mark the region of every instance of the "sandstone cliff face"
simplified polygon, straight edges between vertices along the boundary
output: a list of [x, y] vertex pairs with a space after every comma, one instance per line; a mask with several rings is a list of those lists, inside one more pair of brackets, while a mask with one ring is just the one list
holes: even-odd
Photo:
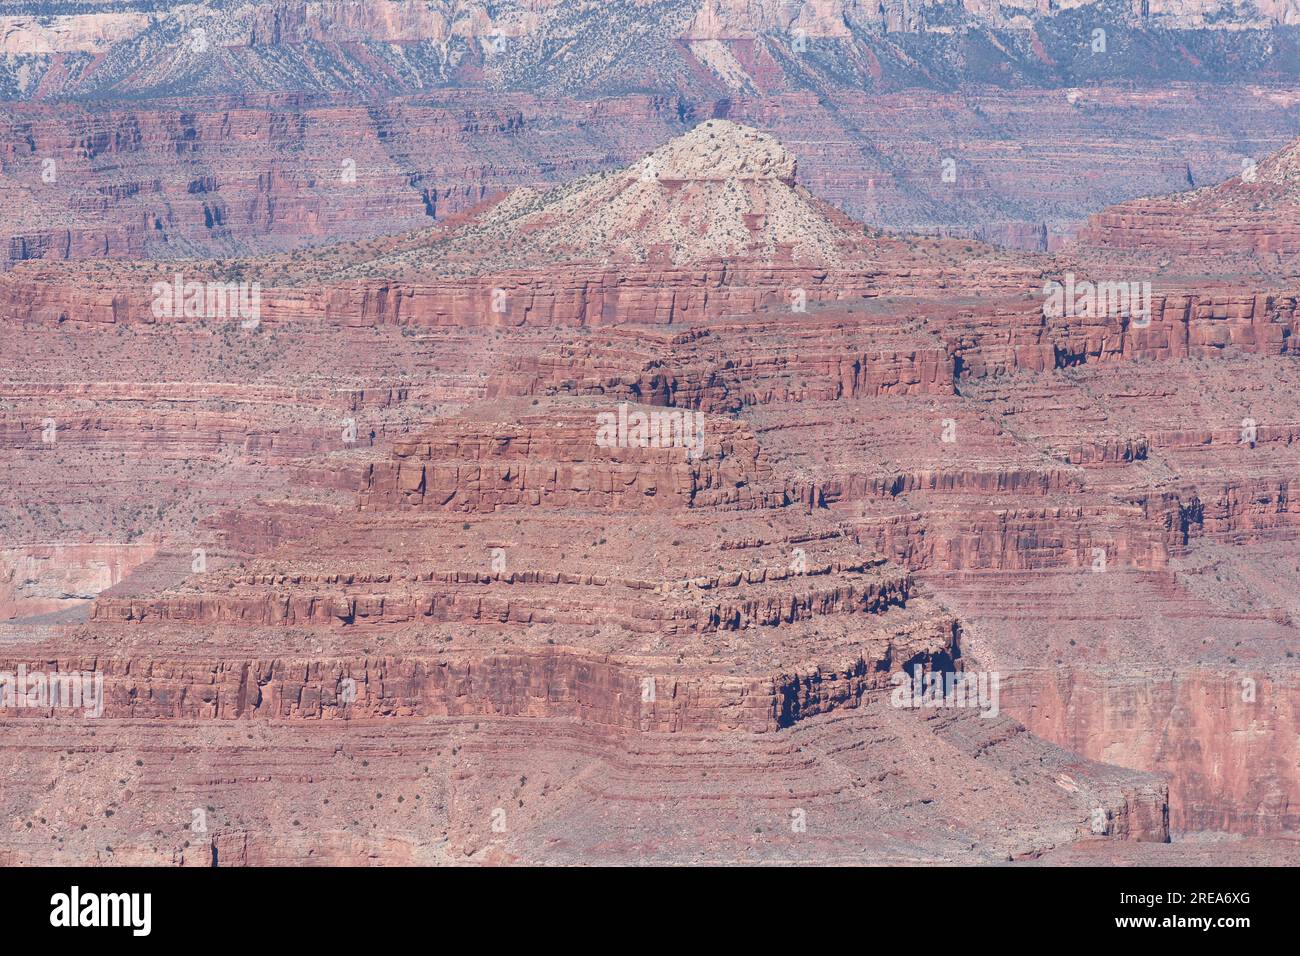
[[0, 17], [0, 54], [23, 55], [77, 52], [104, 53], [115, 44], [135, 37], [149, 26], [150, 17], [142, 12], [104, 12], [81, 15], [45, 17], [13, 16]]
[[[1296, 22], [1295, 0], [1256, 3], [1180, 0], [1101, 10], [1096, 4], [885, 2], [633, 2], [459, 3], [286, 1], [271, 3], [176, 4], [164, 17], [149, 3], [127, 2], [41, 17], [0, 16], [0, 95], [7, 100], [0, 141], [3, 264], [33, 258], [252, 253], [413, 229], [515, 186], [543, 188], [595, 170], [615, 168], [703, 118], [732, 117], [801, 144], [804, 181], [814, 192], [874, 224], [1046, 248], [1099, 206], [1240, 173], [1242, 127], [1260, 152], [1281, 146], [1300, 132], [1286, 106], [1299, 69], [1290, 35], [1262, 28]], [[1080, 56], [1080, 35], [1100, 23], [1112, 32], [1108, 54]], [[1018, 150], [1005, 149], [1006, 128], [1016, 129]], [[1210, 104], [1197, 91], [1207, 82], [1217, 90]], [[981, 45], [979, 58], [961, 53], [967, 41]], [[918, 88], [933, 109], [912, 108]]]
[[[595, 656], [556, 646], [542, 651], [457, 659], [255, 660], [170, 660], [60, 659], [52, 670], [47, 661], [4, 660], [0, 673], [93, 672], [104, 678], [103, 717], [112, 720], [408, 720], [431, 717], [572, 718], [603, 732], [666, 733], [726, 732], [769, 733], [841, 707], [865, 706], [864, 697], [882, 699], [891, 682], [877, 661], [845, 661], [843, 668], [745, 678], [661, 672], [662, 663]], [[951, 633], [930, 635], [934, 655], [952, 652]], [[48, 716], [58, 708], [7, 708], [13, 718]], [[653, 700], [645, 700], [644, 687], [654, 685]]]
[[[14, 106], [0, 160], [14, 202], [6, 207], [6, 259], [132, 257], [200, 247], [214, 253], [290, 248], [330, 239], [409, 231], [474, 207], [487, 196], [519, 183], [544, 181], [543, 164], [561, 175], [600, 163], [607, 149], [618, 149], [617, 117], [643, 125], [646, 146], [677, 119], [652, 97], [631, 97], [602, 119], [589, 104], [574, 103], [569, 122], [587, 126], [593, 141], [587, 154], [561, 154], [547, 136], [547, 124], [536, 101], [524, 95], [498, 109], [452, 93], [445, 104], [395, 103], [379, 106], [315, 104], [292, 95], [252, 98], [234, 95], [199, 104], [168, 102], [152, 107], [71, 111], [72, 107]], [[446, 147], [434, 156], [422, 147], [431, 138]], [[479, 148], [484, 140], [496, 140], [505, 151]], [[517, 150], [532, 158], [514, 161], [507, 154]]]
[[[58, 774], [93, 766], [98, 758], [84, 723], [59, 725], [60, 756], [37, 757], [27, 776], [42, 785], [7, 790], [34, 823], [6, 844], [4, 861], [15, 865], [87, 857], [91, 862], [194, 866], [374, 864], [665, 862], [684, 857], [736, 863], [736, 854], [707, 846], [740, 847], [743, 862], [827, 862], [845, 859], [844, 843], [859, 833], [853, 856], [882, 863], [997, 862], [1036, 856], [1041, 847], [1096, 842], [1112, 853], [1136, 845], [1120, 836], [1160, 838], [1162, 791], [1140, 775], [1081, 760], [1036, 741], [1011, 721], [949, 715], [927, 721], [876, 704], [841, 716], [803, 722], [788, 735], [637, 735], [634, 743], [573, 722], [509, 719], [288, 723], [273, 732], [253, 722], [191, 724], [181, 734], [157, 721], [105, 721], [99, 727], [130, 731], [131, 744], [110, 758], [126, 789], [99, 790], [81, 772], [79, 788], [60, 783]], [[946, 753], [942, 772], [918, 761], [895, 762], [878, 747], [838, 752], [826, 745], [844, 737], [871, 738], [913, 752]], [[962, 826], [934, 798], [941, 784], [962, 804]], [[1006, 808], [1032, 806], [1039, 822], [1006, 826]], [[1089, 836], [1087, 820], [1101, 817], [1113, 836]], [[1018, 763], [1032, 768], [1015, 782], [1002, 776]], [[48, 836], [64, 828], [75, 834], [61, 845]], [[700, 822], [713, 834], [711, 844], [701, 843]], [[29, 722], [5, 719], [9, 732]], [[809, 822], [807, 829], [791, 828], [792, 818]]]
[[[509, 268], [522, 261], [539, 266], [580, 262], [602, 263], [655, 260], [672, 265], [727, 258], [738, 248], [753, 259], [782, 258], [829, 266], [859, 243], [849, 230], [857, 226], [795, 185], [796, 159], [775, 139], [752, 128], [724, 120], [708, 120], [626, 169], [581, 180], [540, 195], [521, 189], [430, 252], [455, 264], [467, 259], [480, 271], [486, 267]], [[409, 263], [410, 253], [370, 264], [370, 268], [390, 272]]]
[[[473, 217], [407, 236], [338, 247], [317, 261], [290, 256], [267, 262], [202, 267], [192, 276], [151, 265], [17, 268], [0, 280], [0, 313], [27, 321], [133, 323], [214, 317], [197, 284], [222, 288], [232, 282], [257, 284], [259, 322], [338, 321], [354, 325], [488, 326], [501, 327], [631, 323], [666, 324], [759, 311], [785, 305], [795, 314], [806, 313], [809, 303], [844, 302], [942, 287], [977, 269], [981, 287], [1009, 294], [1037, 282], [1033, 269], [991, 249], [960, 245], [957, 241], [897, 239], [874, 234], [795, 184], [795, 159], [771, 137], [736, 123], [709, 120], [621, 172], [602, 174], [539, 195], [520, 189]], [[184, 305], [159, 305], [159, 287]], [[219, 318], [231, 317], [223, 304]]]
[[[1204, 829], [1278, 834], [1293, 826], [1296, 294], [1285, 274], [1225, 281], [1168, 271], [1154, 293], [1150, 324], [1109, 311], [1045, 315], [1040, 289], [1057, 274], [1099, 275], [1111, 260], [1075, 252], [1019, 257], [953, 241], [879, 237], [798, 193], [791, 156], [766, 138], [715, 124], [725, 142], [755, 149], [705, 162], [706, 131], [659, 154], [676, 177], [655, 181], [676, 224], [628, 228], [600, 211], [640, 209], [640, 176], [610, 175], [542, 198], [526, 195], [471, 220], [402, 238], [341, 244], [303, 262], [280, 256], [232, 273], [229, 266], [185, 262], [190, 276], [272, 275], [254, 328], [233, 320], [153, 315], [152, 283], [176, 267], [25, 264], [4, 278], [7, 323], [0, 333], [26, 361], [4, 369], [0, 460], [14, 499], [3, 508], [4, 531], [30, 551], [66, 521], [103, 529], [98, 547], [148, 537], [148, 557], [97, 594], [81, 620], [24, 614], [5, 626], [3, 671], [89, 673], [103, 679], [104, 713], [69, 713], [46, 698], [0, 714], [0, 745], [18, 754], [38, 722], [56, 743], [3, 790], [13, 819], [32, 820], [0, 845], [4, 860], [59, 859], [50, 826], [75, 831], [67, 859], [145, 863], [755, 860], [989, 862], [1103, 852]], [[909, 708], [892, 693], [902, 672], [916, 667], [1007, 680], [1000, 714], [967, 707]], [[510, 238], [571, 243], [609, 260], [598, 274], [586, 264], [491, 269]], [[737, 196], [736, 216], [654, 256], [642, 234], [688, 223], [719, 194]], [[76, 574], [78, 556], [54, 553], [28, 570], [39, 589]], [[667, 431], [600, 431], [621, 416], [676, 421]], [[607, 238], [583, 230], [567, 195], [609, 205], [590, 210]], [[1236, 705], [1232, 681], [1257, 674], [1259, 709]], [[781, 230], [812, 232], [800, 254]], [[806, 840], [789, 825], [795, 810], [810, 820]]]
[[1119, 251], [1182, 257], [1195, 261], [1226, 257], [1269, 262], [1293, 258], [1300, 252], [1300, 238], [1296, 231], [1296, 213], [1300, 206], [1300, 142], [1291, 142], [1282, 149], [1257, 161], [1243, 158], [1239, 175], [1213, 186], [1173, 196], [1142, 199], [1094, 214], [1076, 236], [1079, 245]]
[[136, 567], [152, 558], [156, 548], [151, 545], [89, 544], [82, 545], [53, 544], [4, 549], [0, 554], [0, 618], [26, 618], [88, 604], [100, 592], [119, 583]]
[[[1060, 89], [982, 87], [961, 94], [927, 91], [936, 109], [917, 114], [908, 92], [879, 92], [835, 85], [815, 94], [799, 89], [742, 93], [712, 89], [582, 97], [493, 92], [490, 103], [470, 90], [447, 90], [432, 102], [423, 95], [386, 96], [381, 106], [340, 95], [232, 92], [201, 98], [165, 98], [99, 107], [9, 102], [0, 129], [3, 264], [33, 259], [250, 254], [418, 229], [466, 211], [519, 185], [540, 190], [583, 174], [622, 167], [702, 119], [724, 115], [799, 145], [799, 181], [817, 196], [875, 226], [1000, 242], [1019, 248], [1045, 249], [1102, 205], [1177, 189], [1242, 173], [1238, 127], [1248, 124], [1261, 152], [1282, 147], [1300, 132], [1285, 108], [1291, 94], [1251, 85], [1218, 89], [1215, 109], [1208, 112], [1194, 85], [1164, 84], [1160, 90], [1096, 88], [1081, 78]], [[1008, 155], [998, 130], [1016, 127], [1022, 148]], [[953, 125], [965, 130], [961, 145], [949, 139]], [[1144, 124], [1136, 142], [1131, 127], [1136, 115]], [[1195, 130], [1197, 150], [1186, 149], [1188, 132]], [[945, 178], [945, 159], [953, 162], [951, 182]]]
[[[573, 39], [573, 21], [587, 19], [603, 6], [613, 6], [612, 16], [640, 18], [635, 4], [597, 4], [582, 0], [495, 4], [412, 3], [399, 0], [300, 0], [267, 4], [229, 5], [218, 14], [197, 3], [174, 7], [168, 24], [211, 31], [215, 43], [290, 46], [312, 41], [320, 43], [431, 44], [446, 54], [453, 41], [498, 36], [516, 38], [538, 33]], [[910, 32], [943, 25], [953, 14], [937, 1], [868, 3], [861, 0], [706, 0], [668, 5], [664, 34], [692, 41], [735, 40], [799, 29], [816, 38], [849, 38], [851, 27]], [[159, 23], [142, 4], [139, 11], [122, 9], [46, 17], [12, 16], [0, 17], [0, 52], [13, 54], [100, 53], [159, 30]], [[1268, 0], [1256, 5], [1233, 0], [1155, 0], [1127, 13], [1130, 20], [1148, 19], [1165, 27], [1235, 24], [1295, 23], [1298, 15], [1292, 0]], [[1037, 0], [990, 3], [985, 0], [963, 0], [967, 23], [982, 25], [1028, 25], [1029, 21], [1092, 6], [1088, 0], [1056, 6]]]
[[1170, 825], [1175, 831], [1288, 832], [1296, 830], [1296, 781], [1290, 770], [1300, 758], [1296, 751], [1297, 691], [1294, 671], [1270, 675], [1243, 670], [1224, 674], [1200, 670], [1131, 674], [1064, 672], [1029, 672], [1007, 680], [1007, 707], [1032, 731], [1097, 760], [1161, 771], [1170, 775]]

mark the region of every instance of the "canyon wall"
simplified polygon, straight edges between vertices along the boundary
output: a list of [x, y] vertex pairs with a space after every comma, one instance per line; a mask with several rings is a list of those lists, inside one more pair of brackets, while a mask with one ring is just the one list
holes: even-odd
[[1005, 707], [1030, 730], [1096, 760], [1168, 773], [1170, 777], [1170, 826], [1175, 832], [1224, 831], [1240, 833], [1293, 832], [1297, 829], [1297, 781], [1293, 770], [1299, 763], [1300, 692], [1293, 670], [1270, 674], [1243, 670], [1216, 673], [1212, 668], [1162, 671], [1111, 674], [1104, 671], [1034, 671], [1008, 676], [1005, 686]]

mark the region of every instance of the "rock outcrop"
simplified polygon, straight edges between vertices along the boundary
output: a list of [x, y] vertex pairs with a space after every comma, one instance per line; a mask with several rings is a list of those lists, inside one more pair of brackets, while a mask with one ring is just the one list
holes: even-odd
[[1244, 159], [1240, 174], [1219, 184], [1172, 196], [1144, 198], [1093, 214], [1075, 238], [1083, 246], [1200, 262], [1208, 271], [1242, 260], [1267, 269], [1292, 268], [1300, 248], [1300, 139], [1259, 161]]
[[[183, 278], [238, 283], [266, 275], [258, 317], [156, 314], [148, 298], [178, 263], [22, 264], [2, 280], [7, 364], [0, 387], [0, 465], [8, 482], [2, 674], [22, 674], [28, 694], [0, 712], [0, 747], [27, 754], [34, 720], [49, 742], [2, 789], [14, 827], [0, 845], [5, 861], [181, 864], [722, 861], [919, 863], [1153, 858], [1133, 845], [1219, 830], [1270, 842], [1295, 827], [1296, 575], [1296, 291], [1286, 276], [1161, 275], [1149, 314], [1130, 308], [1051, 312], [1040, 290], [1064, 270], [1097, 276], [1109, 259], [1003, 253], [969, 243], [885, 236], [855, 225], [801, 188], [792, 152], [759, 132], [716, 121], [619, 172], [493, 203], [478, 215], [401, 238], [339, 243], [312, 256], [178, 264]], [[37, 604], [102, 560], [134, 556], [72, 603]], [[903, 691], [919, 667], [949, 683], [938, 699]], [[502, 285], [512, 248], [529, 253]], [[565, 298], [579, 276], [592, 298]]]

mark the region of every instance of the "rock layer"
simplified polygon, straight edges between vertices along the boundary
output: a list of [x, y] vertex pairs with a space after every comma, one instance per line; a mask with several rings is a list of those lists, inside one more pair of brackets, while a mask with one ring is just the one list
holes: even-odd
[[[1098, 276], [1106, 258], [1009, 254], [962, 242], [879, 236], [800, 193], [789, 151], [758, 134], [714, 124], [729, 154], [706, 154], [710, 126], [658, 153], [655, 209], [686, 221], [733, 191], [747, 203], [702, 242], [655, 254], [646, 223], [583, 233], [583, 208], [630, 210], [643, 180], [626, 172], [492, 205], [478, 216], [398, 239], [342, 243], [311, 258], [182, 263], [182, 275], [234, 281], [267, 274], [259, 319], [154, 313], [146, 297], [174, 264], [23, 264], [3, 279], [6, 334], [29, 360], [5, 368], [0, 457], [15, 494], [0, 515], [14, 553], [36, 554], [71, 517], [104, 549], [142, 542], [140, 561], [81, 607], [9, 620], [0, 671], [46, 675], [46, 692], [3, 709], [0, 745], [26, 753], [34, 720], [55, 740], [3, 788], [15, 828], [0, 850], [9, 862], [274, 863], [329, 862], [956, 862], [1149, 857], [1128, 845], [1215, 830], [1270, 838], [1294, 828], [1294, 588], [1296, 436], [1295, 283], [1285, 276], [1162, 275], [1149, 316], [1122, 310], [1059, 314], [1043, 309], [1042, 284], [1067, 271]], [[923, 707], [896, 686], [919, 667], [1002, 691]], [[560, 242], [558, 266], [520, 264], [504, 286], [496, 264], [513, 241]], [[67, 550], [30, 566], [34, 594], [74, 577], [86, 558]], [[102, 712], [89, 717], [48, 696], [69, 675], [89, 675]], [[769, 224], [761, 211], [798, 199], [798, 217]], [[1255, 702], [1231, 700], [1240, 673], [1256, 680]], [[602, 304], [568, 297], [579, 275]]]

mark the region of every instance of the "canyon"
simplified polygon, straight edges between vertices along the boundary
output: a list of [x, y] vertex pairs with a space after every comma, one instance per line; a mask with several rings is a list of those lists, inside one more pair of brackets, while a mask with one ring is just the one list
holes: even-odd
[[983, 240], [1038, 250], [1059, 246], [1103, 206], [1222, 180], [1300, 135], [1300, 36], [1294, 4], [1182, 3], [1129, 5], [1014, 3], [746, 3], [679, 0], [506, 4], [288, 0], [183, 4], [163, 14], [145, 0], [61, 5], [43, 18], [33, 3], [0, 4], [0, 270], [27, 259], [243, 257], [424, 228], [520, 186], [543, 189], [593, 171], [619, 169], [708, 118], [729, 118], [771, 132], [800, 154], [802, 184], [856, 218], [880, 228]]
[[[1087, 244], [1050, 255], [1013, 254], [963, 240], [898, 237], [863, 227], [798, 184], [795, 157], [775, 137], [714, 119], [623, 170], [511, 197], [417, 233], [339, 243], [323, 254], [180, 265], [193, 280], [265, 276], [256, 323], [156, 313], [148, 298], [178, 263], [23, 263], [4, 276], [5, 373], [5, 527], [14, 582], [0, 670], [101, 675], [104, 713], [92, 719], [48, 701], [5, 709], [10, 752], [49, 755], [6, 771], [9, 813], [32, 824], [5, 841], [5, 861], [211, 862], [703, 861], [902, 862], [1044, 860], [1097, 839], [1115, 861], [1154, 841], [1178, 862], [1215, 831], [1284, 858], [1296, 821], [1296, 645], [1295, 564], [1296, 286], [1265, 271], [1243, 284], [1163, 274], [1149, 315], [1046, 315], [1043, 279], [1107, 260]], [[1001, 677], [1000, 710], [897, 708], [891, 688], [915, 668]], [[598, 420], [617, 409], [701, 415], [701, 446], [595, 442]], [[137, 548], [129, 564], [78, 589], [54, 587], [113, 546]], [[59, 519], [90, 539], [61, 555], [42, 549]], [[60, 787], [67, 773], [95, 787]]]
[[[162, 18], [127, 0], [38, 20], [0, 8], [0, 194], [8, 251], [0, 277], [0, 676], [23, 674], [27, 696], [0, 701], [1, 863], [184, 866], [654, 863], [1292, 865], [1300, 858], [1300, 603], [1295, 478], [1300, 457], [1300, 272], [1294, 231], [1300, 161], [1290, 6], [1154, 2], [1115, 20], [1109, 83], [1064, 62], [1092, 13], [1030, 4], [651, 4], [656, 18], [630, 4], [197, 3]], [[916, 671], [985, 681], [979, 705], [910, 706], [896, 691]], [[101, 678], [103, 712], [92, 716], [52, 696], [58, 674]], [[1048, 288], [1147, 285], [1146, 296], [1048, 306]], [[1118, 82], [1150, 56], [1176, 49], [1157, 82]], [[1224, 59], [1251, 67], [1205, 93]]]

